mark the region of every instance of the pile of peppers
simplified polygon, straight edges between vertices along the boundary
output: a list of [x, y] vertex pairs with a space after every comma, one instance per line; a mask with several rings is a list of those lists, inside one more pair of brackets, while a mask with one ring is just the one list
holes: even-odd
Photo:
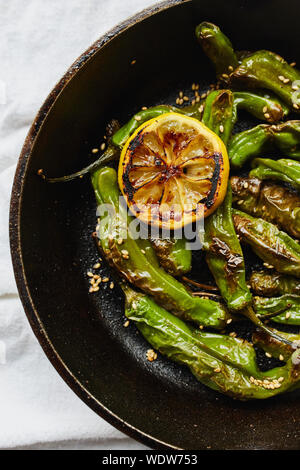
[[[171, 359], [188, 367], [199, 381], [210, 388], [240, 400], [263, 399], [298, 388], [300, 384], [300, 334], [277, 330], [280, 324], [300, 326], [300, 158], [300, 121], [296, 117], [286, 122], [287, 115], [300, 113], [300, 107], [294, 99], [300, 81], [300, 72], [275, 53], [263, 50], [254, 52], [235, 51], [230, 41], [215, 24], [204, 22], [196, 27], [196, 38], [215, 67], [218, 82], [201, 101], [186, 107], [161, 105], [139, 111], [122, 128], [112, 129], [107, 148], [98, 160], [79, 172], [59, 178], [43, 178], [50, 182], [67, 181], [89, 172], [98, 204], [109, 204], [115, 209], [101, 214], [97, 242], [104, 257], [120, 276], [120, 283], [125, 295], [125, 316], [134, 322], [141, 333], [154, 348]], [[243, 176], [231, 175], [224, 201], [206, 221], [203, 248], [207, 264], [216, 285], [204, 285], [185, 277], [192, 267], [192, 256], [184, 239], [151, 239], [135, 238], [130, 230], [131, 217], [119, 203], [119, 190], [116, 171], [113, 166], [127, 140], [142, 123], [170, 111], [184, 114], [200, 120], [220, 137], [227, 147], [232, 171], [243, 168]], [[250, 342], [227, 332], [227, 326], [238, 324], [247, 318], [257, 327]], [[257, 365], [256, 346], [282, 361], [280, 366], [263, 372]], [[240, 133], [233, 132], [240, 110], [244, 110], [263, 123]], [[244, 248], [247, 244], [261, 262], [261, 268], [246, 274]], [[202, 292], [192, 292], [190, 284], [199, 286]]]

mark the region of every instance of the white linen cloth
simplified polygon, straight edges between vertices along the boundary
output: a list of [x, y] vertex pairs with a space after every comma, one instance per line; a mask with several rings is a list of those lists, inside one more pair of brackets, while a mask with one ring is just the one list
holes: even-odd
[[141, 449], [145, 447], [119, 432], [95, 414], [69, 389], [45, 356], [28, 323], [17, 293], [10, 257], [8, 233], [8, 217], [11, 188], [17, 160], [30, 125], [46, 96], [76, 58], [105, 32], [122, 20], [156, 2], [153, 0], [0, 0], [0, 161], [0, 445], [0, 449], [22, 448], [33, 449], [59, 449], [63, 448], [98, 449]]

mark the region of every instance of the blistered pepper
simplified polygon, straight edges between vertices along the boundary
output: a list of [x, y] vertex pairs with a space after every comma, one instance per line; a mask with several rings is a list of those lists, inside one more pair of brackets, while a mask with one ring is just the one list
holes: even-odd
[[236, 121], [236, 109], [234, 105], [233, 93], [229, 90], [215, 90], [210, 93], [206, 99], [205, 106], [202, 118], [202, 122], [220, 137], [226, 145], [231, 135], [234, 124]]
[[150, 238], [150, 242], [151, 242], [154, 248], [160, 264], [166, 271], [175, 276], [180, 276], [190, 271], [191, 267], [192, 255], [192, 251], [186, 246], [187, 242], [186, 242], [185, 238], [170, 238], [168, 239], [164, 238]]
[[228, 83], [230, 87], [255, 88], [260, 88], [270, 90], [278, 96], [291, 108], [296, 112], [300, 112], [300, 107], [297, 103], [297, 99], [295, 99], [295, 92], [300, 82], [300, 72], [295, 68], [291, 66], [279, 55], [269, 51], [261, 50], [248, 55], [241, 60], [239, 65], [230, 74]]
[[255, 218], [239, 210], [233, 209], [233, 220], [236, 231], [242, 241], [250, 245], [255, 253], [265, 262], [273, 267], [279, 272], [300, 277], [300, 245], [286, 233], [280, 230], [274, 225], [260, 218]]
[[258, 178], [262, 180], [273, 180], [282, 181], [288, 183], [292, 186], [298, 190], [300, 190], [300, 162], [294, 160], [288, 159], [282, 159], [276, 160], [264, 158], [256, 158], [252, 163], [252, 169], [250, 173], [250, 177]]
[[100, 209], [105, 204], [110, 204], [110, 209], [100, 216], [99, 236], [102, 250], [107, 260], [117, 271], [123, 277], [136, 286], [154, 297], [160, 303], [177, 315], [198, 324], [215, 328], [223, 328], [230, 316], [224, 306], [211, 300], [193, 297], [183, 284], [178, 281], [160, 267], [154, 250], [148, 239], [142, 239], [132, 232], [130, 224], [134, 219], [127, 214], [127, 208], [119, 204], [119, 191], [116, 171], [111, 168], [105, 167], [92, 174], [92, 182]]
[[197, 38], [205, 53], [215, 66], [217, 77], [221, 77], [223, 74], [227, 75], [239, 65], [239, 63], [230, 41], [221, 31], [219, 27], [211, 23], [203, 22], [197, 26], [195, 32]]
[[232, 218], [232, 200], [231, 189], [229, 185], [227, 192], [226, 197], [221, 206], [208, 219], [205, 223], [205, 231], [203, 248], [207, 252], [206, 257], [207, 264], [214, 277], [216, 283], [229, 309], [234, 310], [241, 310], [251, 303], [252, 297], [245, 278], [245, 265], [241, 246], [236, 234]]
[[299, 159], [300, 157], [300, 120], [294, 120], [292, 121], [288, 121], [278, 125], [271, 125], [262, 124], [250, 129], [234, 135], [230, 141], [228, 147], [228, 153], [231, 165], [236, 168], [240, 168], [249, 160], [271, 150], [277, 149], [278, 150], [288, 157]]
[[297, 238], [300, 238], [300, 197], [295, 193], [280, 185], [268, 182], [264, 182], [257, 178], [232, 176], [230, 181], [233, 193], [233, 202], [237, 204], [238, 208], [250, 214], [264, 219], [277, 225], [282, 229]]
[[294, 352], [297, 348], [299, 352], [300, 340], [300, 335], [298, 334], [279, 331], [273, 328], [272, 329], [273, 332], [285, 338], [288, 341], [285, 343], [279, 341], [275, 338], [267, 334], [263, 330], [258, 330], [253, 333], [252, 338], [253, 343], [261, 348], [268, 353], [273, 357], [281, 360], [282, 361], [289, 361], [293, 354], [295, 359], [297, 360], [297, 353]]
[[152, 299], [125, 286], [124, 289], [126, 297], [125, 315], [129, 320], [134, 321], [139, 330], [151, 346], [172, 360], [188, 367], [198, 380], [203, 384], [215, 390], [240, 400], [259, 399], [265, 399], [286, 391], [299, 387], [300, 379], [299, 351], [295, 350], [284, 366], [264, 372], [260, 371], [257, 365], [255, 350], [251, 344], [242, 339], [197, 330], [187, 325], [181, 320], [157, 305]]
[[259, 92], [254, 93], [247, 91], [233, 91], [234, 103], [235, 107], [245, 110], [260, 120], [265, 121], [272, 123], [278, 122], [288, 115], [289, 109], [283, 102], [276, 97], [271, 94]]
[[258, 316], [262, 319], [271, 319], [275, 322], [289, 325], [293, 325], [300, 326], [300, 296], [293, 294], [285, 294], [279, 297], [265, 298], [267, 297], [254, 297], [254, 308]]
[[293, 294], [300, 295], [300, 280], [291, 276], [286, 276], [282, 274], [275, 272], [258, 271], [254, 271], [251, 275], [249, 281], [252, 289], [257, 295], [262, 296], [270, 297], [275, 296], [280, 296], [286, 294]]

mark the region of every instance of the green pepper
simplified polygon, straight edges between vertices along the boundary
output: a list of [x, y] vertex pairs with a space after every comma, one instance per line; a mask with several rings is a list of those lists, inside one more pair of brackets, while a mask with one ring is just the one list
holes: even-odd
[[295, 294], [300, 295], [300, 280], [291, 276], [286, 276], [282, 274], [276, 272], [254, 271], [251, 275], [249, 282], [250, 282], [251, 288], [257, 295], [262, 296], [279, 296], [285, 294]]
[[290, 159], [283, 159], [275, 160], [264, 158], [256, 158], [252, 164], [252, 169], [249, 176], [263, 180], [267, 179], [276, 180], [282, 181], [288, 183], [296, 189], [300, 191], [300, 162], [295, 161]]
[[186, 273], [191, 270], [191, 266], [192, 254], [191, 250], [186, 247], [186, 240], [183, 238], [172, 238], [168, 239], [158, 238], [150, 238], [150, 242], [151, 242], [154, 248], [160, 264], [166, 271], [175, 276], [180, 276]]
[[236, 91], [233, 93], [234, 99], [234, 104], [237, 108], [245, 110], [257, 118], [261, 120], [266, 121], [270, 123], [274, 123], [279, 121], [283, 119], [289, 112], [289, 108], [282, 102], [277, 98], [272, 95], [265, 93], [254, 93], [246, 91]]
[[223, 75], [228, 78], [228, 74], [238, 66], [238, 60], [229, 39], [225, 36], [217, 26], [211, 23], [203, 22], [197, 26], [195, 31], [196, 37], [202, 47], [204, 52], [209, 58], [215, 66], [217, 75], [219, 77]]
[[257, 331], [252, 334], [252, 339], [253, 343], [261, 348], [266, 352], [272, 355], [272, 357], [277, 358], [283, 361], [289, 361], [292, 355], [295, 354], [296, 356], [295, 349], [299, 349], [300, 341], [300, 335], [298, 334], [279, 331], [273, 328], [272, 330], [274, 333], [279, 335], [288, 341], [285, 343], [276, 340], [276, 338], [272, 337], [265, 332], [261, 330]]
[[300, 158], [300, 120], [294, 120], [292, 121], [288, 121], [278, 125], [268, 125], [262, 124], [250, 129], [234, 135], [230, 141], [228, 147], [228, 152], [231, 165], [236, 168], [240, 168], [242, 166], [250, 159], [270, 150], [278, 149], [280, 151], [286, 156], [293, 158]]
[[268, 182], [264, 182], [259, 179], [234, 176], [230, 180], [233, 193], [233, 202], [237, 203], [238, 208], [252, 215], [263, 218], [268, 221], [276, 224], [280, 228], [297, 238], [300, 238], [300, 196], [282, 186]]
[[286, 233], [280, 230], [274, 225], [260, 218], [255, 218], [239, 210], [233, 209], [233, 220], [236, 231], [242, 241], [250, 245], [255, 253], [265, 262], [274, 267], [279, 272], [300, 277], [300, 245]]
[[161, 105], [142, 110], [137, 113], [123, 126], [112, 136], [112, 143], [117, 147], [122, 148], [128, 139], [135, 131], [140, 125], [149, 120], [170, 112], [175, 112], [189, 116], [200, 120], [201, 113], [199, 110], [199, 103], [195, 103], [197, 104], [181, 108], [179, 108], [169, 105]]
[[257, 314], [263, 320], [267, 318], [271, 318], [275, 322], [289, 325], [293, 325], [300, 326], [300, 296], [292, 294], [285, 294], [279, 297], [268, 298], [262, 297], [254, 297], [254, 308]]
[[188, 367], [198, 380], [205, 385], [215, 390], [240, 400], [257, 399], [265, 399], [286, 391], [295, 389], [299, 386], [300, 376], [300, 367], [297, 359], [299, 354], [297, 350], [284, 366], [264, 372], [260, 371], [257, 365], [255, 351], [252, 345], [244, 340], [214, 333], [202, 332], [187, 325], [181, 320], [157, 305], [152, 299], [125, 286], [126, 303], [125, 314], [128, 319], [135, 322], [139, 330], [147, 341], [162, 354], [175, 361]]
[[205, 106], [202, 118], [202, 122], [220, 137], [226, 145], [231, 135], [234, 124], [236, 121], [236, 109], [234, 106], [233, 93], [229, 90], [215, 90], [208, 95], [205, 102]]
[[227, 192], [226, 197], [222, 204], [208, 219], [205, 224], [205, 231], [203, 248], [207, 252], [206, 259], [208, 266], [214, 277], [216, 283], [229, 309], [234, 310], [240, 310], [251, 303], [252, 297], [245, 278], [245, 265], [241, 246], [236, 234], [232, 218], [232, 200], [231, 189], [229, 185]]
[[295, 88], [300, 82], [296, 83], [300, 78], [300, 72], [296, 69], [288, 64], [282, 57], [272, 52], [264, 50], [260, 50], [243, 58], [240, 63], [230, 75], [228, 84], [232, 87], [238, 86], [244, 88], [261, 88], [270, 90], [278, 96], [289, 106], [294, 109], [295, 112], [299, 112], [300, 108], [294, 99]]
[[116, 170], [106, 167], [99, 170], [92, 175], [92, 181], [98, 204], [111, 204], [111, 209], [100, 216], [99, 236], [102, 249], [107, 260], [122, 276], [134, 285], [151, 295], [160, 303], [177, 315], [201, 325], [217, 328], [223, 328], [230, 316], [223, 305], [212, 300], [193, 297], [183, 285], [160, 267], [152, 246], [148, 239], [137, 238], [129, 224], [135, 219], [127, 215], [127, 208], [119, 204], [119, 191]]

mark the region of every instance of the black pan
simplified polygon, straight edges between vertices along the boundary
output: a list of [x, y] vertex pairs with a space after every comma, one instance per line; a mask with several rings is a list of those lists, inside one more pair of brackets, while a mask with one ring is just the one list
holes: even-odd
[[[214, 80], [214, 73], [194, 38], [194, 25], [204, 20], [215, 22], [227, 33], [238, 49], [271, 49], [291, 60], [298, 60], [300, 41], [298, 32], [299, 20], [298, 0], [238, 1], [211, 0], [194, 2], [174, 0], [157, 5], [126, 21], [101, 38], [74, 63], [46, 100], [34, 122], [25, 142], [19, 161], [12, 191], [10, 224], [11, 248], [17, 284], [24, 308], [33, 329], [45, 352], [58, 372], [81, 399], [97, 413], [122, 431], [150, 446], [158, 448], [213, 449], [299, 449], [300, 396], [296, 393], [261, 402], [241, 403], [220, 395], [199, 384], [186, 369], [161, 358], [151, 364], [145, 358], [147, 345], [133, 326], [124, 329], [123, 298], [119, 289], [101, 289], [99, 294], [88, 294], [87, 271], [98, 258], [91, 236], [95, 223], [95, 202], [88, 177], [67, 184], [55, 185], [46, 184], [35, 175], [38, 168], [45, 168], [50, 176], [69, 173], [91, 162], [90, 149], [99, 146], [107, 121], [117, 117], [122, 123], [143, 105], [173, 102], [179, 89], [189, 90], [192, 83], [198, 80], [204, 87]], [[102, 270], [112, 276], [108, 268]], [[136, 58], [135, 66], [129, 63]]]

